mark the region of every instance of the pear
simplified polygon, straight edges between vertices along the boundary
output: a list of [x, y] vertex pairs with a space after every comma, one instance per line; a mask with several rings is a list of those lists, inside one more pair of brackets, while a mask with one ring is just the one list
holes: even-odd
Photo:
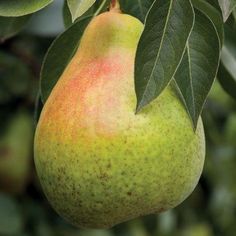
[[2, 191], [14, 194], [19, 194], [23, 192], [28, 182], [31, 166], [31, 155], [33, 139], [33, 120], [29, 114], [25, 111], [21, 111], [15, 114], [14, 113], [14, 117], [10, 122], [9, 126], [4, 136], [0, 138], [0, 191]]
[[189, 196], [197, 184], [203, 168], [205, 153], [205, 143], [203, 125], [200, 119], [195, 133], [190, 120], [174, 89], [170, 86], [153, 102], [136, 115], [135, 112], [136, 99], [134, 85], [134, 64], [137, 45], [143, 29], [142, 23], [134, 17], [121, 13], [116, 9], [95, 17], [90, 23], [84, 33], [77, 51], [54, 88], [43, 109], [37, 128], [35, 138], [35, 163], [38, 175], [44, 191], [47, 197], [57, 212], [74, 225], [83, 228], [107, 228], [136, 217], [161, 212], [176, 206]]

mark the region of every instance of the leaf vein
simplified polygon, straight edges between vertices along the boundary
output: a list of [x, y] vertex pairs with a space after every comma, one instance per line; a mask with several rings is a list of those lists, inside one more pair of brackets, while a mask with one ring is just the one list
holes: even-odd
[[152, 71], [149, 77], [146, 88], [145, 88], [141, 101], [143, 100], [144, 96], [145, 92], [146, 93], [150, 83], [150, 81], [154, 73], [154, 71], [159, 59], [162, 46], [164, 41], [165, 35], [167, 28], [168, 24], [168, 20], [170, 16], [171, 11], [173, 4], [173, 0], [170, 0], [170, 5], [168, 9], [167, 17], [166, 18], [164, 27], [163, 31], [163, 35], [162, 35], [159, 49], [157, 55], [154, 65], [152, 69]]

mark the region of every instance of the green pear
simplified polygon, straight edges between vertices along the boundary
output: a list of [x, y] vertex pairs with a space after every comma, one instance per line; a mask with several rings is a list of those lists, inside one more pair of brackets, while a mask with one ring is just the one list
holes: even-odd
[[5, 191], [11, 193], [19, 193], [23, 192], [25, 188], [29, 178], [29, 174], [31, 166], [31, 156], [33, 136], [33, 120], [30, 115], [26, 112], [20, 112], [15, 114], [8, 127], [6, 133], [0, 140], [0, 190]]
[[35, 164], [40, 181], [47, 197], [56, 211], [75, 226], [86, 228], [107, 228], [136, 217], [161, 212], [176, 206], [189, 196], [197, 184], [202, 171], [205, 155], [205, 142], [202, 122], [200, 119], [195, 133], [190, 120], [174, 89], [170, 86], [153, 102], [142, 110], [139, 114], [135, 114], [136, 99], [134, 87], [134, 64], [137, 45], [143, 29], [142, 23], [131, 15], [122, 14], [117, 10], [112, 10], [95, 17], [90, 23], [84, 33], [77, 51], [54, 88], [43, 109], [37, 128], [35, 138]]

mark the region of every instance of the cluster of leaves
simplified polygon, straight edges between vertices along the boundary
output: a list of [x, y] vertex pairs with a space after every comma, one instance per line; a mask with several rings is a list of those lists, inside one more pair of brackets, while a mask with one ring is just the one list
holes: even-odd
[[[232, 90], [236, 88], [235, 67], [236, 63], [235, 54], [235, 15], [236, 0], [215, 0], [211, 1], [203, 0], [128, 0], [121, 0], [120, 3], [122, 11], [138, 18], [144, 23], [145, 27], [138, 46], [135, 65], [135, 88], [137, 99], [137, 112], [158, 97], [173, 79], [178, 91], [195, 128], [209, 92], [216, 77], [220, 60], [220, 53], [223, 45], [222, 59], [219, 72], [219, 78], [222, 85], [231, 95], [236, 96]], [[64, 7], [64, 20], [66, 29], [53, 43], [49, 49], [42, 68], [41, 79], [41, 96], [44, 104], [54, 86], [78, 47], [80, 39], [84, 30], [93, 17], [108, 9], [110, 0], [66, 0]], [[1, 25], [0, 36], [3, 41], [20, 30], [32, 13], [50, 4], [53, 0], [35, 1], [15, 1], [8, 3], [1, 1], [0, 6]], [[61, 47], [65, 48], [64, 54], [57, 58]], [[223, 24], [230, 16], [230, 24]], [[226, 32], [224, 41], [224, 28]]]

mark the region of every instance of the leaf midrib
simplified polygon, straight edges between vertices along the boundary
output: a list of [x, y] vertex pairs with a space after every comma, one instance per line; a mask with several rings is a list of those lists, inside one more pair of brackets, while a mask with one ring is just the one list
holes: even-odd
[[[194, 118], [196, 118], [196, 114], [195, 99], [194, 95], [193, 80], [192, 76], [191, 59], [190, 51], [189, 42], [187, 42], [186, 46], [188, 58], [189, 70], [190, 86], [191, 90], [192, 100], [193, 114]], [[190, 110], [189, 112], [191, 112]]]
[[148, 88], [152, 77], [154, 73], [154, 70], [158, 62], [160, 55], [160, 54], [164, 40], [164, 38], [166, 33], [168, 22], [168, 18], [169, 20], [170, 13], [172, 9], [173, 4], [173, 0], [170, 1], [170, 5], [168, 11], [168, 12], [165, 23], [163, 34], [161, 39], [160, 46], [158, 52], [157, 57], [154, 64], [153, 68], [148, 80], [147, 85], [142, 96], [142, 98], [140, 102], [142, 102], [147, 91], [147, 87]]
[[[80, 18], [80, 14], [78, 17], [78, 13], [81, 11], [80, 7], [83, 3], [83, 1], [79, 0], [77, 4], [76, 10], [74, 15], [72, 17], [74, 22], [79, 16]], [[71, 4], [70, 6], [71, 10], [73, 7]], [[89, 1], [92, 2], [94, 1]]]

